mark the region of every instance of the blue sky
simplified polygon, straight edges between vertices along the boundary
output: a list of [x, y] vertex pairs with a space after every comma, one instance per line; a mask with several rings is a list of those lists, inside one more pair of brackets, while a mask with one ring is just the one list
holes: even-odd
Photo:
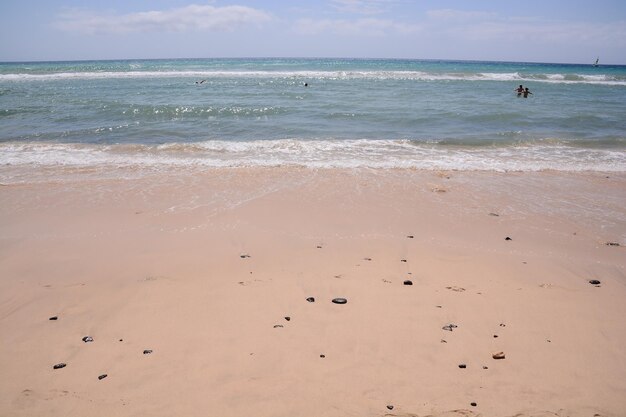
[[207, 57], [354, 57], [489, 60], [588, 63], [599, 56], [602, 63], [626, 64], [626, 0], [569, 1], [559, 0], [491, 1], [471, 0], [321, 0], [317, 1], [225, 0], [0, 0], [0, 61], [117, 59]]

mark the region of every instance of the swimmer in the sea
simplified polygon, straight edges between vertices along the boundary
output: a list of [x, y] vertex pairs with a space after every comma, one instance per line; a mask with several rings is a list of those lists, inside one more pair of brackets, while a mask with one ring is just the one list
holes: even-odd
[[204, 79], [200, 81], [196, 81], [195, 84], [202, 84], [206, 82], [206, 79]]
[[531, 96], [533, 93], [529, 91], [529, 89], [530, 88], [526, 87], [523, 92], [523, 97], [526, 98], [528, 98], [529, 93]]
[[523, 86], [522, 85], [518, 85], [520, 86], [513, 91], [516, 91], [517, 92], [517, 96], [519, 97], [523, 94], [524, 90]]

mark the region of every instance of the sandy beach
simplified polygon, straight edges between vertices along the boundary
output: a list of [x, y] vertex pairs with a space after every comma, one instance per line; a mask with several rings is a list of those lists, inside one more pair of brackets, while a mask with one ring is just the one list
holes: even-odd
[[[515, 172], [511, 173], [398, 170], [281, 168], [228, 168], [109, 176], [91, 172], [18, 173], [15, 177], [32, 179], [0, 185], [0, 416], [203, 416], [242, 417], [452, 416], [617, 417], [626, 415], [626, 175], [620, 173]], [[333, 298], [346, 298], [347, 304], [334, 304]]]

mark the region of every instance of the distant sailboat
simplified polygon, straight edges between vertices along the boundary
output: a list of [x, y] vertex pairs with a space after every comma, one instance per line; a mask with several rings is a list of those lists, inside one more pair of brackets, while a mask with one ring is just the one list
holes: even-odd
[[598, 67], [599, 57], [598, 57], [593, 65], [594, 67]]

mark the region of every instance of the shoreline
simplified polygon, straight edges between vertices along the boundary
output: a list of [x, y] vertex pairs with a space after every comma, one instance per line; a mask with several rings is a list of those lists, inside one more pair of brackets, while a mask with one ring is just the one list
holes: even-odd
[[[510, 139], [502, 139], [496, 146], [491, 139], [448, 141], [434, 141], [415, 139], [283, 139], [235, 141], [211, 139], [197, 142], [177, 142], [157, 144], [143, 143], [68, 143], [46, 142], [5, 142], [0, 144], [0, 180], [24, 171], [27, 176], [40, 171], [73, 173], [78, 170], [103, 173], [116, 170], [135, 174], [146, 171], [150, 173], [187, 170], [196, 172], [219, 169], [352, 169], [441, 171], [499, 173], [522, 172], [607, 173], [626, 173], [626, 160], [621, 143], [617, 140], [610, 146], [587, 146], [568, 139], [526, 137], [511, 133]], [[202, 113], [205, 109], [195, 109]]]
[[[278, 168], [225, 168], [148, 174], [126, 179], [70, 172], [60, 181], [8, 185], [0, 188], [0, 331], [5, 335], [0, 350], [0, 362], [5, 376], [0, 383], [0, 415], [101, 416], [110, 415], [331, 416], [548, 416], [618, 416], [626, 407], [626, 327], [620, 318], [625, 317], [626, 173], [420, 171], [409, 170]], [[330, 303], [336, 296], [348, 299], [344, 306]], [[492, 353], [505, 351], [505, 359], [494, 360]], [[64, 369], [51, 369], [59, 361], [68, 364]], [[83, 336], [93, 336], [94, 342], [83, 343]], [[600, 288], [588, 283], [594, 279], [601, 281]]]

